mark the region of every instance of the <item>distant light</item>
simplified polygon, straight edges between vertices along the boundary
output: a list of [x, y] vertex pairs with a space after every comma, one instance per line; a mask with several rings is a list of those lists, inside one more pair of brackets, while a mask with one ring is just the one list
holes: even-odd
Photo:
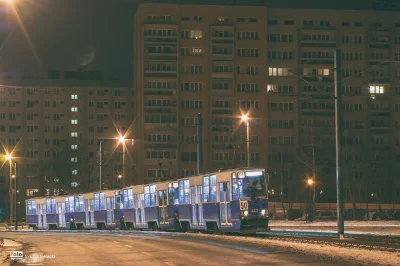
[[249, 119], [247, 115], [242, 115], [241, 118], [242, 121], [248, 121], [248, 119]]
[[122, 175], [118, 175], [118, 178], [121, 179], [122, 177]]
[[121, 136], [118, 138], [119, 142], [120, 143], [125, 143], [125, 137], [123, 136]]
[[311, 185], [315, 182], [311, 179], [307, 179], [309, 180], [307, 181], [308, 185]]
[[11, 161], [12, 159], [12, 155], [10, 154], [6, 154], [8, 155], [5, 155], [6, 160]]

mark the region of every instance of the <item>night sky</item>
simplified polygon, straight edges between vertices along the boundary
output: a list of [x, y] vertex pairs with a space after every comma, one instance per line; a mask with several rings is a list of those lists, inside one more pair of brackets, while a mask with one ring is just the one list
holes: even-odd
[[[118, 76], [122, 79], [131, 80], [133, 72], [132, 68], [133, 62], [133, 17], [135, 13], [137, 0], [13, 0], [17, 2], [18, 10], [35, 47], [40, 63], [35, 58], [20, 28], [16, 29], [5, 43], [0, 53], [0, 73], [8, 72], [12, 75], [38, 75], [34, 73], [41, 69], [47, 76], [47, 69], [70, 70], [102, 70], [106, 77]], [[380, 6], [392, 8], [396, 5], [400, 5], [400, 1], [388, 0], [354, 0], [350, 1], [338, 0], [334, 1], [308, 0], [266, 0], [268, 6], [273, 7], [314, 8], [327, 8], [372, 9], [377, 6], [376, 2], [381, 2]], [[2, 7], [0, 14], [0, 42], [2, 45], [9, 32], [18, 25], [15, 20], [11, 18], [12, 11]], [[261, 4], [262, 0], [160, 0], [151, 2], [199, 3], [208, 4], [214, 4], [218, 2], [226, 4]], [[86, 58], [90, 58], [95, 50], [95, 58], [90, 64], [77, 60], [86, 54]]]

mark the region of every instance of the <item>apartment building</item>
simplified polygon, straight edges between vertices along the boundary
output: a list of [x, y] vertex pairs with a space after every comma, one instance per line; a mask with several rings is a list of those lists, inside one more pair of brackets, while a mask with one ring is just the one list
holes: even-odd
[[[133, 89], [118, 81], [101, 78], [101, 72], [49, 71], [48, 79], [14, 77], [8, 76], [3, 78], [0, 88], [0, 129], [1, 155], [12, 153], [12, 174], [16, 174], [14, 164], [17, 162], [18, 200], [20, 204], [19, 213], [24, 213], [24, 200], [29, 197], [83, 192], [100, 189], [99, 171], [100, 167], [99, 144], [103, 140], [103, 177], [102, 182], [104, 188], [113, 188], [143, 182], [134, 172], [135, 151], [130, 130], [134, 119], [133, 106]], [[0, 172], [0, 207], [8, 218], [9, 200], [10, 165], [3, 156]], [[117, 138], [125, 136], [125, 150]]]
[[134, 22], [134, 62], [135, 112], [138, 116], [134, 136], [142, 141], [138, 146], [137, 162], [144, 166], [137, 171], [148, 183], [163, 177], [181, 177], [197, 174], [197, 114], [202, 113], [204, 121], [203, 149], [204, 173], [224, 168], [234, 168], [247, 165], [246, 128], [240, 117], [246, 113], [250, 118], [250, 161], [252, 167], [264, 167], [270, 176], [269, 195], [272, 200], [279, 200], [281, 196], [294, 202], [311, 199], [312, 188], [307, 187], [306, 179], [312, 177], [316, 182], [316, 196], [318, 201], [335, 201], [334, 61], [334, 50], [341, 48], [344, 103], [344, 163], [346, 200], [389, 202], [400, 200], [400, 176], [398, 172], [400, 164], [399, 128], [400, 110], [400, 20], [397, 12], [357, 10], [315, 10], [272, 8], [262, 6], [165, 4], [145, 3], [139, 5]]

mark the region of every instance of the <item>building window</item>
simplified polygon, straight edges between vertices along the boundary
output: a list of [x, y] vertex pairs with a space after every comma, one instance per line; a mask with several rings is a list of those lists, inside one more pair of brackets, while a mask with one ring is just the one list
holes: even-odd
[[293, 76], [293, 69], [289, 68], [275, 68], [269, 67], [269, 76]]
[[78, 174], [78, 170], [75, 169], [71, 171], [72, 175], [77, 175]]
[[78, 124], [78, 120], [71, 120], [71, 124], [76, 124], [74, 125]]
[[384, 94], [384, 86], [375, 85], [371, 85], [370, 88], [370, 93], [373, 94]]
[[71, 107], [71, 112], [78, 112], [78, 107]]
[[72, 101], [73, 100], [77, 100], [78, 99], [78, 95], [74, 94], [72, 95], [71, 96]]
[[78, 149], [78, 145], [74, 144], [72, 145], [71, 146], [72, 151], [73, 150], [77, 150]]
[[71, 137], [78, 137], [78, 133], [76, 132], [71, 132]]

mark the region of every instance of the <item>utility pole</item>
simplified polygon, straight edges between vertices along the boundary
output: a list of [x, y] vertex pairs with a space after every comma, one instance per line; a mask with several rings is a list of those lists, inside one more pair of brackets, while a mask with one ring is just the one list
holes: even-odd
[[9, 174], [10, 190], [10, 211], [9, 209], [10, 215], [10, 222], [9, 220], [10, 225], [12, 225], [13, 213], [13, 194], [12, 179], [13, 181], [12, 174], [12, 162], [10, 158], [9, 163]]
[[15, 216], [15, 230], [18, 230], [18, 225], [17, 218], [18, 220], [17, 205], [17, 163], [15, 163], [15, 173], [14, 184], [15, 182], [14, 187], [14, 194], [15, 192], [14, 199]]
[[103, 188], [102, 184], [103, 182], [103, 177], [102, 179], [103, 173], [103, 140], [101, 140], [100, 143], [100, 169], [99, 174], [100, 172], [99, 176], [100, 186], [100, 192]]
[[343, 201], [343, 179], [342, 156], [343, 131], [342, 128], [343, 124], [342, 109], [342, 87], [341, 70], [342, 72], [341, 63], [341, 53], [340, 49], [335, 49], [335, 77], [335, 118], [336, 140], [336, 174], [337, 196], [337, 228], [338, 238], [344, 239], [344, 232]]
[[122, 154], [123, 156], [122, 161], [123, 159], [122, 164], [123, 169], [122, 174], [123, 172], [122, 176], [123, 175], [121, 182], [122, 180], [121, 184], [121, 188], [125, 187], [126, 171], [126, 146], [125, 141], [123, 144], [122, 142], [123, 148], [123, 154]]
[[197, 152], [197, 169], [198, 175], [202, 174], [203, 168], [203, 155], [202, 146], [203, 138], [202, 140], [203, 128], [202, 114], [200, 113], [198, 113], [198, 125], [197, 129], [198, 131]]
[[247, 167], [250, 168], [250, 143], [249, 128], [249, 119], [247, 119], [246, 122], [247, 138]]

